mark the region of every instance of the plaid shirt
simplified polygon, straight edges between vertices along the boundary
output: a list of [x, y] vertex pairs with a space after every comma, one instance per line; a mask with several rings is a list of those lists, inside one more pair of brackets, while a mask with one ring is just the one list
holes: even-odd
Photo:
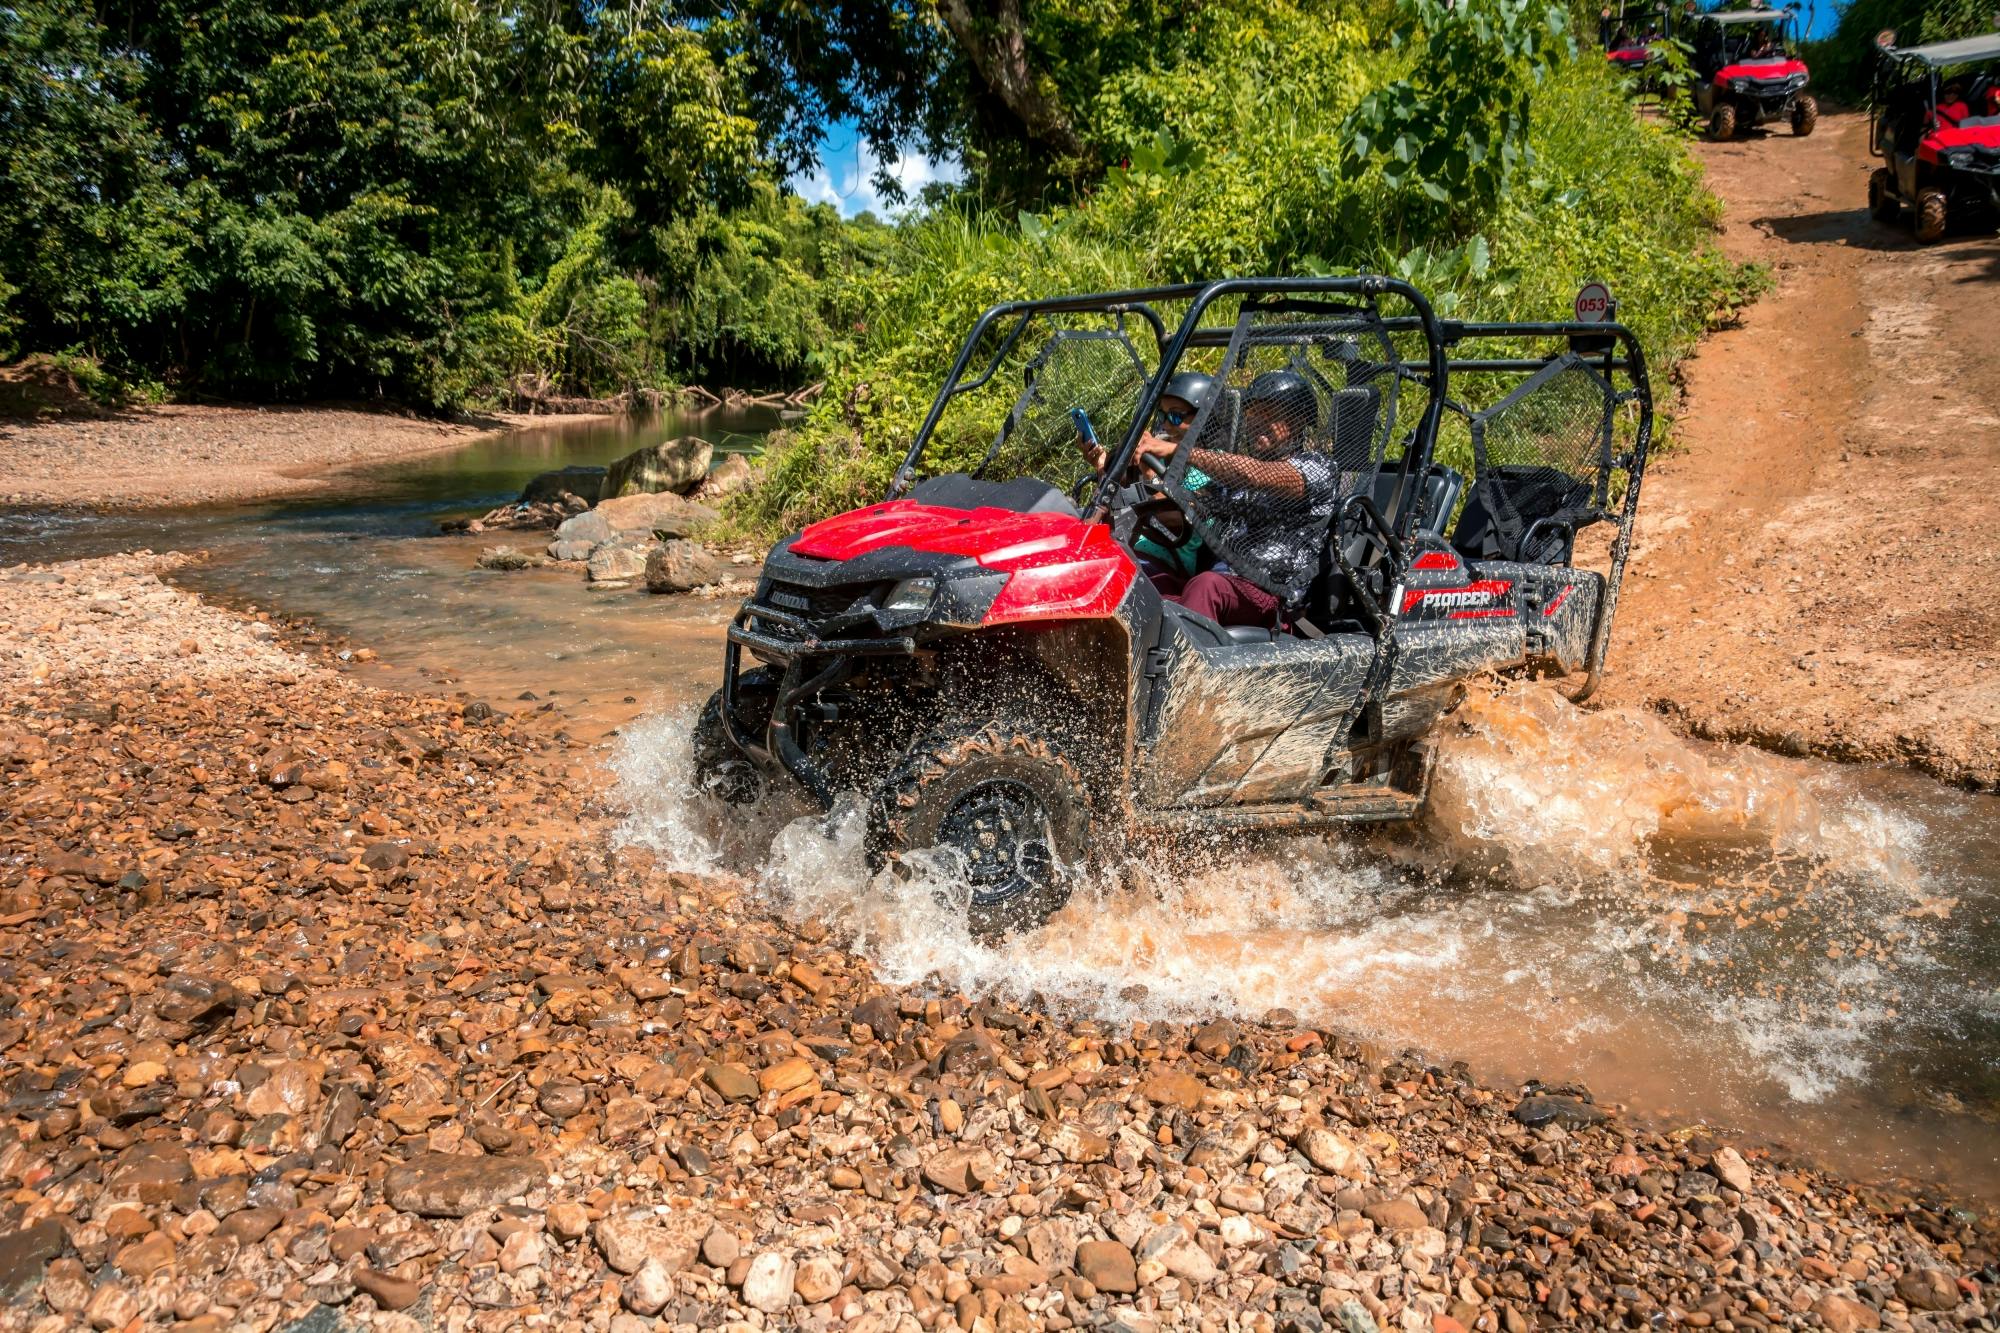
[[[1191, 495], [1201, 512], [1204, 539], [1220, 555], [1254, 567], [1254, 572], [1269, 582], [1293, 589], [1303, 589], [1318, 574], [1325, 519], [1334, 513], [1339, 491], [1339, 475], [1332, 460], [1315, 452], [1302, 452], [1282, 461], [1298, 473], [1305, 489], [1302, 497], [1283, 496], [1272, 491], [1211, 481]], [[1226, 565], [1216, 566], [1225, 572], [1235, 572]]]

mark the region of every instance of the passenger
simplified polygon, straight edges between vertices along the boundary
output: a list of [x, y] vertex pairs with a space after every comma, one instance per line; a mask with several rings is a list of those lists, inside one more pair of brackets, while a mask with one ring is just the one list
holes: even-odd
[[[1332, 515], [1338, 495], [1338, 475], [1330, 458], [1303, 448], [1318, 420], [1318, 398], [1308, 380], [1293, 371], [1272, 371], [1259, 375], [1244, 392], [1242, 429], [1248, 442], [1242, 453], [1194, 446], [1189, 452], [1188, 465], [1204, 474], [1208, 483], [1199, 493], [1204, 528], [1214, 536], [1217, 548], [1239, 551], [1277, 580], [1301, 585], [1316, 574], [1325, 519]], [[1222, 625], [1279, 625], [1280, 600], [1222, 563], [1187, 580], [1184, 589], [1169, 598]], [[1138, 443], [1137, 457], [1171, 458], [1178, 443], [1149, 432]]]

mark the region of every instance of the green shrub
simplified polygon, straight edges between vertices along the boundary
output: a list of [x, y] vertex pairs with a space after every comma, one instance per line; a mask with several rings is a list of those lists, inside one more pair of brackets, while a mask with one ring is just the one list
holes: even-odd
[[768, 534], [881, 496], [965, 335], [982, 309], [1006, 299], [1254, 273], [1394, 272], [1413, 279], [1445, 314], [1484, 319], [1563, 319], [1583, 281], [1606, 281], [1647, 349], [1659, 388], [1717, 309], [1733, 299], [1748, 278], [1712, 245], [1719, 209], [1675, 130], [1633, 115], [1600, 52], [1570, 43], [1563, 9], [1510, 0], [1475, 0], [1452, 7], [1414, 0], [1404, 15], [1420, 24], [1410, 41], [1374, 44], [1359, 23], [1277, 0], [1202, 9], [1203, 48], [1234, 53], [1201, 68], [1126, 74], [1100, 101], [1130, 123], [1113, 133], [1129, 156], [1074, 204], [1010, 220], [950, 209], [902, 226], [889, 248], [869, 336], [833, 374], [826, 397], [802, 425], [773, 441], [762, 484], [731, 511], [738, 526]]

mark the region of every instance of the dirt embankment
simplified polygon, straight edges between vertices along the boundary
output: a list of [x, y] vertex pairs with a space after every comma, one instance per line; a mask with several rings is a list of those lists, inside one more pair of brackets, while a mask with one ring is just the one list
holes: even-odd
[[2000, 242], [1988, 231], [1920, 248], [1907, 229], [1872, 222], [1866, 210], [1866, 121], [1853, 114], [1827, 116], [1811, 139], [1782, 134], [1697, 149], [1728, 212], [1722, 244], [1733, 256], [1772, 264], [1777, 289], [1748, 312], [1741, 327], [1710, 336], [1688, 367], [1675, 451], [1650, 471], [1605, 697], [1661, 708], [1697, 734], [1838, 758], [1911, 764], [1949, 781], [1990, 787], [2000, 782], [2000, 361], [1994, 354], [1994, 316], [2000, 312]]
[[136, 508], [239, 501], [310, 492], [327, 486], [330, 475], [347, 468], [453, 447], [496, 431], [594, 418], [493, 414], [470, 421], [451, 422], [395, 413], [326, 406], [164, 405], [103, 412], [79, 411], [41, 420], [0, 418], [0, 506]]
[[655, 871], [642, 854], [614, 849], [560, 712], [367, 690], [246, 621], [151, 581], [151, 562], [122, 557], [0, 575], [17, 612], [0, 640], [0, 1328], [270, 1328], [305, 1320], [371, 1328], [848, 1329], [899, 1333], [1050, 1329], [1438, 1330], [1615, 1327], [1960, 1327], [1985, 1319], [1993, 1224], [1934, 1203], [1857, 1188], [1689, 1133], [1646, 1132], [1565, 1089], [1531, 1096], [1369, 1050], [1275, 1010], [1258, 1023], [1112, 1024], [928, 989], [887, 988], [824, 927], [777, 922], [740, 880]]

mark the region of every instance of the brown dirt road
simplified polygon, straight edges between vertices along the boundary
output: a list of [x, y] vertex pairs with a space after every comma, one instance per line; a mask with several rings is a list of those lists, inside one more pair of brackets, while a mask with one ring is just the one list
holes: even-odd
[[1687, 366], [1674, 447], [1648, 474], [1631, 577], [1627, 578], [1605, 700], [1659, 708], [1699, 735], [1842, 759], [1908, 763], [1953, 783], [2000, 785], [2000, 358], [1994, 357], [1994, 316], [2000, 313], [2000, 241], [1989, 231], [1960, 233], [1929, 247], [1867, 215], [1866, 120], [1847, 114], [1826, 116], [1818, 134], [1802, 141], [1783, 133], [1697, 149], [1727, 210], [1722, 245], [1735, 258], [1770, 263], [1777, 286], [1734, 328], [1710, 336]]

